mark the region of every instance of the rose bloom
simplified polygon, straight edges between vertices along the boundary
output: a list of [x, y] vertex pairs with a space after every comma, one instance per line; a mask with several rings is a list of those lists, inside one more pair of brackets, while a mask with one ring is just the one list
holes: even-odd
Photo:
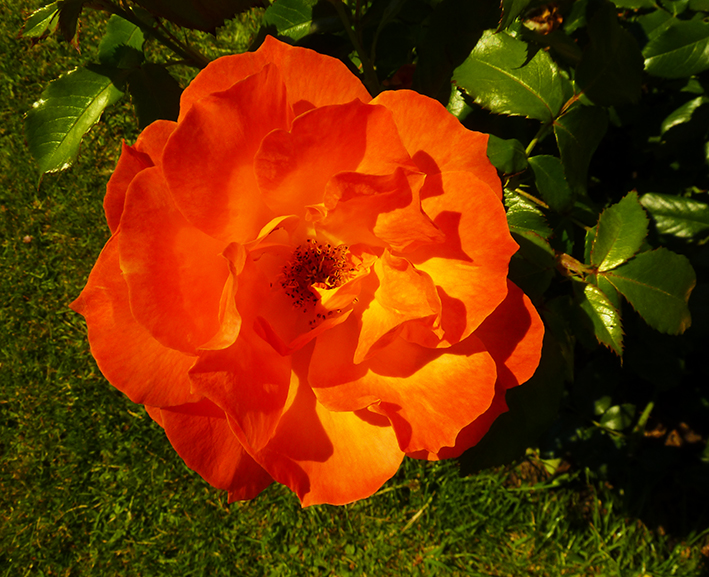
[[289, 486], [304, 504], [343, 504], [372, 495], [396, 472], [404, 456], [433, 460], [455, 457], [479, 441], [499, 414], [506, 410], [505, 391], [531, 378], [539, 362], [544, 325], [527, 297], [507, 279], [509, 260], [518, 247], [509, 234], [498, 175], [486, 156], [487, 136], [467, 130], [435, 100], [407, 90], [384, 92], [374, 99], [340, 61], [268, 38], [257, 52], [219, 58], [202, 71], [182, 94], [179, 120], [153, 122], [122, 154], [107, 187], [104, 206], [111, 235], [73, 308], [86, 318], [92, 354], [109, 382], [147, 410], [188, 465], [215, 487], [227, 490], [230, 501], [253, 498], [273, 481]]

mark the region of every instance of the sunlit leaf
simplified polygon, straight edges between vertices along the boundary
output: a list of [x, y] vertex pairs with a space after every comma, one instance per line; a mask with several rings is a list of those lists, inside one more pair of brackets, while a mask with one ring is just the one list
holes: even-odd
[[691, 317], [687, 303], [692, 290], [696, 283], [696, 275], [687, 258], [664, 248], [660, 248], [654, 251], [641, 253], [628, 262], [602, 274], [628, 301], [650, 326], [661, 332], [676, 334], [684, 332], [691, 325]]
[[561, 213], [565, 212], [570, 209], [573, 203], [573, 194], [565, 178], [563, 169], [560, 158], [548, 155], [539, 155], [529, 159], [529, 163], [535, 175], [535, 181], [537, 189], [545, 202], [554, 210]]
[[572, 107], [554, 122], [554, 130], [561, 157], [564, 173], [574, 193], [581, 194], [586, 192], [588, 168], [593, 154], [605, 134], [608, 123], [608, 116], [604, 109], [594, 106], [585, 106], [577, 105]]
[[616, 267], [634, 256], [640, 249], [648, 231], [648, 218], [638, 200], [637, 193], [631, 192], [619, 202], [607, 208], [600, 216], [596, 233], [590, 256], [590, 261], [601, 273]]
[[588, 24], [589, 44], [584, 51], [576, 72], [576, 83], [594, 103], [604, 106], [608, 106], [635, 103], [640, 97], [642, 81], [643, 57], [634, 38], [619, 25], [615, 7], [609, 3], [602, 3]]
[[623, 334], [620, 313], [607, 296], [597, 287], [587, 283], [582, 289], [576, 291], [579, 306], [585, 312], [592, 324], [596, 338], [600, 343], [614, 351], [618, 356], [622, 358], [623, 348]]
[[645, 70], [652, 75], [667, 78], [679, 78], [694, 75], [709, 68], [709, 24], [699, 20], [681, 20], [673, 19], [671, 25], [647, 44], [642, 52], [645, 57]]
[[691, 238], [709, 230], [709, 204], [692, 199], [671, 195], [655, 193], [647, 193], [641, 197], [640, 202], [651, 214], [656, 224], [658, 232], [665, 234], [670, 234], [682, 238]]
[[490, 134], [488, 142], [487, 153], [488, 157], [494, 166], [504, 174], [515, 174], [523, 171], [527, 166], [527, 159], [524, 147], [518, 140], [514, 139], [505, 140]]
[[616, 405], [609, 407], [600, 420], [600, 424], [605, 427], [613, 430], [620, 431], [626, 429], [632, 425], [636, 409], [634, 405], [625, 403], [627, 404]]
[[117, 101], [123, 94], [114, 84], [106, 70], [99, 67], [79, 68], [50, 83], [43, 93], [41, 98], [27, 114], [25, 127], [27, 140], [30, 151], [39, 164], [40, 174], [67, 169], [77, 157], [82, 137], [99, 119], [104, 109], [109, 105]]
[[58, 25], [59, 19], [59, 10], [61, 3], [59, 0], [34, 11], [26, 20], [21, 33], [21, 37], [32, 38], [40, 38], [45, 35], [54, 31]]
[[495, 113], [524, 116], [546, 122], [551, 122], [559, 112], [564, 101], [563, 80], [555, 64], [546, 52], [539, 50], [503, 32], [497, 33], [487, 30], [464, 63], [455, 70], [453, 78], [457, 85], [473, 97], [478, 104]]
[[98, 54], [100, 63], [122, 68], [130, 68], [140, 65], [143, 58], [142, 54], [145, 38], [141, 29], [135, 25], [116, 15], [112, 15], [108, 20], [106, 32], [100, 41]]
[[673, 127], [685, 123], [690, 122], [695, 111], [704, 105], [709, 104], [709, 98], [703, 95], [685, 103], [679, 107], [666, 117], [662, 123], [660, 129], [660, 133], [663, 134]]

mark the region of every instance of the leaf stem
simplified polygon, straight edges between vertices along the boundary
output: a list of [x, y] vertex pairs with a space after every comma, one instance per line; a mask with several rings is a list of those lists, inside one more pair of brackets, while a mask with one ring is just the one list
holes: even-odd
[[544, 137], [550, 128], [552, 126], [553, 122], [547, 124], [543, 124], [525, 150], [525, 154], [528, 158], [535, 147], [538, 142]]
[[366, 85], [372, 95], [375, 96], [382, 91], [373, 65], [362, 45], [352, 25], [350, 17], [342, 0], [329, 0], [334, 6], [344, 26], [349, 38], [357, 53], [361, 61]]

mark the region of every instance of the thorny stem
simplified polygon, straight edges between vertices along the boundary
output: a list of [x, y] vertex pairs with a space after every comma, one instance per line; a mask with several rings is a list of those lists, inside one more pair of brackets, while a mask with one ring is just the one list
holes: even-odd
[[183, 44], [176, 39], [172, 39], [166, 36], [161, 32], [143, 21], [126, 5], [119, 6], [115, 4], [110, 0], [101, 0], [100, 5], [109, 13], [117, 15], [140, 28], [147, 35], [152, 37], [162, 44], [170, 49], [187, 62], [200, 69], [205, 67], [210, 61], [207, 57], [190, 47]]
[[371, 94], [375, 96], [382, 91], [373, 65], [357, 36], [350, 20], [350, 16], [343, 3], [342, 0], [330, 0], [344, 25], [347, 34], [359, 57], [362, 64], [366, 84]]

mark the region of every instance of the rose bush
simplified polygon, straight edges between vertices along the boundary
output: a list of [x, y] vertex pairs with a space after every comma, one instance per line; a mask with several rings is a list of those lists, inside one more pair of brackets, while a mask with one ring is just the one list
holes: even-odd
[[476, 443], [505, 409], [505, 391], [529, 379], [539, 363], [543, 326], [529, 299], [507, 279], [509, 260], [518, 247], [509, 235], [498, 176], [486, 156], [487, 136], [464, 129], [439, 103], [411, 91], [385, 92], [373, 99], [340, 61], [268, 38], [257, 52], [220, 58], [203, 70], [183, 93], [178, 121], [158, 121], [145, 129], [133, 147], [125, 145], [105, 197], [105, 213], [112, 234], [73, 308], [86, 318], [92, 352], [106, 379], [137, 403], [142, 403], [186, 463], [214, 486], [228, 491], [230, 500], [252, 498], [275, 480], [292, 488], [304, 505], [323, 503], [344, 504], [370, 495], [395, 473], [405, 455], [427, 459], [453, 458]]

